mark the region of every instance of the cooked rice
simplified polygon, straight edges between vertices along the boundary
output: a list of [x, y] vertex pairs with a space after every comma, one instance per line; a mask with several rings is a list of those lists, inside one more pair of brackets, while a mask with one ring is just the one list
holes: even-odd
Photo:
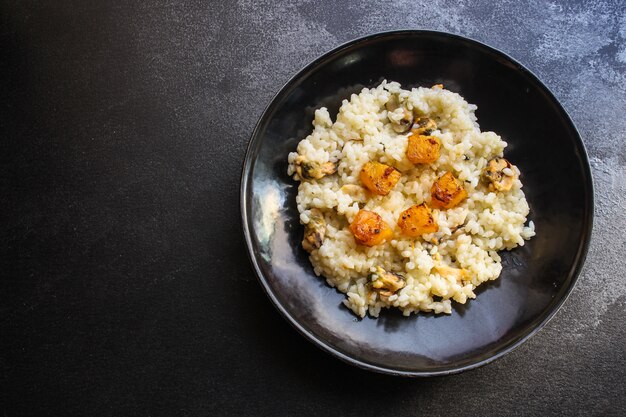
[[[481, 132], [475, 114], [476, 106], [469, 104], [458, 94], [439, 88], [416, 88], [404, 91], [398, 83], [384, 81], [377, 88], [363, 90], [343, 101], [334, 123], [326, 107], [316, 110], [311, 134], [298, 143], [297, 152], [290, 153], [288, 173], [299, 181], [295, 168], [296, 158], [300, 156], [310, 161], [339, 163], [337, 173], [317, 180], [300, 181], [297, 202], [301, 224], [309, 223], [310, 208], [319, 208], [324, 214], [327, 225], [326, 235], [321, 247], [309, 255], [316, 274], [324, 276], [329, 284], [347, 295], [344, 304], [362, 318], [366, 313], [376, 318], [382, 308], [398, 307], [406, 316], [419, 311], [450, 314], [452, 300], [463, 304], [470, 298], [475, 298], [475, 288], [487, 281], [497, 279], [502, 269], [501, 260], [498, 251], [524, 245], [524, 241], [535, 235], [533, 221], [525, 226], [529, 208], [522, 189], [522, 184], [517, 178], [511, 190], [506, 192], [491, 192], [481, 179], [481, 172], [491, 158], [502, 155], [507, 144], [495, 132]], [[385, 104], [392, 94], [398, 94], [416, 114], [432, 118], [437, 121], [438, 129], [431, 134], [442, 140], [441, 155], [435, 163], [415, 166], [405, 156], [408, 134], [397, 134], [392, 130]], [[397, 227], [397, 220], [401, 212], [413, 205], [431, 201], [430, 187], [443, 171], [451, 171], [464, 185], [469, 197], [461, 204], [449, 210], [433, 210], [440, 231], [417, 238], [402, 236]], [[393, 239], [377, 246], [368, 247], [357, 244], [348, 226], [360, 209], [375, 211], [395, 230]], [[387, 196], [372, 195], [361, 188], [359, 172], [367, 161], [376, 161], [393, 166], [402, 172], [402, 178]], [[407, 285], [389, 298], [382, 297], [370, 287], [368, 276], [376, 271], [377, 266], [404, 276]], [[467, 270], [470, 276], [463, 280], [439, 274], [435, 265], [443, 265]]]

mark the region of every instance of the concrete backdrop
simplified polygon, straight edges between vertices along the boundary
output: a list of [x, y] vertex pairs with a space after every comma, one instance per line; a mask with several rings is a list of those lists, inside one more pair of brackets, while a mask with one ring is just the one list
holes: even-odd
[[[626, 88], [626, 4], [622, 1], [346, 1], [241, 1], [236, 2], [168, 1], [141, 2], [16, 1], [0, 4], [0, 190], [2, 195], [0, 304], [2, 390], [0, 409], [2, 416], [47, 415], [132, 415], [151, 416], [250, 415], [353, 416], [376, 415], [571, 415], [626, 416]], [[321, 54], [346, 41], [375, 32], [403, 28], [434, 29], [468, 36], [504, 51], [532, 70], [555, 94], [572, 117], [587, 146], [594, 177], [596, 221], [587, 261], [574, 292], [552, 321], [518, 350], [483, 368], [451, 377], [411, 380], [382, 376], [351, 368], [310, 345], [279, 316], [261, 290], [246, 257], [239, 216], [239, 177], [245, 149], [254, 125], [269, 100], [294, 73]]]

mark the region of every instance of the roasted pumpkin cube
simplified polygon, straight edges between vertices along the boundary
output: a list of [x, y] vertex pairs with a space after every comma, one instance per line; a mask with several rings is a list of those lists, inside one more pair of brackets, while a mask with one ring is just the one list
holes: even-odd
[[381, 243], [386, 239], [388, 239], [394, 234], [387, 223], [383, 220], [381, 216], [374, 212], [366, 210], [360, 210], [355, 217], [353, 221], [350, 225], [350, 229], [354, 236], [357, 243], [367, 246], [374, 246]]
[[414, 164], [427, 164], [435, 162], [440, 157], [441, 142], [437, 137], [425, 135], [415, 132], [409, 136], [406, 154], [408, 160]]
[[434, 182], [431, 188], [431, 206], [440, 209], [449, 209], [458, 205], [467, 198], [468, 194], [463, 185], [452, 173], [446, 172]]
[[424, 234], [433, 233], [438, 231], [438, 225], [433, 216], [432, 210], [424, 203], [419, 205], [415, 205], [402, 212], [399, 217], [397, 223], [403, 234], [412, 237], [418, 237]]
[[377, 162], [367, 162], [363, 167], [360, 173], [360, 179], [364, 186], [372, 192], [379, 195], [387, 195], [395, 186], [401, 177], [401, 173], [396, 169], [388, 165]]

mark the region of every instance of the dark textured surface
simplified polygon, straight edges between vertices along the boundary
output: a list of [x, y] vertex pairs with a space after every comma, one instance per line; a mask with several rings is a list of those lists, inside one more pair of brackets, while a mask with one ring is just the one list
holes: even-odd
[[[626, 411], [626, 292], [624, 258], [626, 240], [626, 5], [617, 0], [582, 2], [450, 1], [348, 2], [240, 2], [232, 4], [164, 1], [134, 6], [126, 2], [13, 1], [0, 4], [0, 163], [1, 219], [0, 406], [3, 415], [367, 415], [377, 412], [401, 415], [624, 415]], [[574, 292], [556, 317], [538, 334], [513, 353], [485, 367], [456, 376], [422, 380], [406, 380], [372, 374], [342, 364], [305, 341], [275, 311], [257, 283], [246, 256], [238, 212], [239, 173], [247, 140], [260, 113], [280, 86], [305, 63], [342, 42], [377, 31], [398, 28], [438, 29], [469, 36], [505, 51], [534, 71], [559, 98], [580, 130], [590, 155], [596, 190], [596, 222], [588, 260]]]

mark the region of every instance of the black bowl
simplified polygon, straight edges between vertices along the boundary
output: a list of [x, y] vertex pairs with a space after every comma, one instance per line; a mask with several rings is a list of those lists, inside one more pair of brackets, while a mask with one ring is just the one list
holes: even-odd
[[[585, 258], [593, 222], [593, 190], [590, 170], [583, 143], [571, 120], [552, 94], [533, 74], [505, 54], [478, 42], [450, 34], [426, 31], [398, 31], [373, 35], [347, 43], [326, 54], [307, 66], [287, 83], [268, 106], [253, 132], [244, 163], [241, 188], [241, 206], [244, 232], [252, 263], [266, 293], [281, 313], [301, 334], [324, 350], [350, 363], [366, 369], [397, 375], [423, 376], [453, 373], [483, 365], [509, 352], [530, 337], [552, 317], [571, 291]], [[482, 130], [494, 130], [509, 143], [505, 155], [519, 166], [537, 235], [524, 246], [503, 253], [503, 271], [499, 279], [479, 287], [477, 298], [454, 308], [451, 315], [420, 314], [404, 317], [398, 312], [382, 310], [380, 318], [357, 319], [342, 303], [344, 296], [314, 274], [306, 253], [300, 247], [303, 229], [299, 223], [295, 200], [298, 185], [287, 176], [287, 156], [310, 131], [314, 110], [325, 105], [333, 116], [343, 99], [363, 88], [376, 86], [383, 79], [398, 81], [406, 88], [440, 83], [478, 106], [477, 116]]]

